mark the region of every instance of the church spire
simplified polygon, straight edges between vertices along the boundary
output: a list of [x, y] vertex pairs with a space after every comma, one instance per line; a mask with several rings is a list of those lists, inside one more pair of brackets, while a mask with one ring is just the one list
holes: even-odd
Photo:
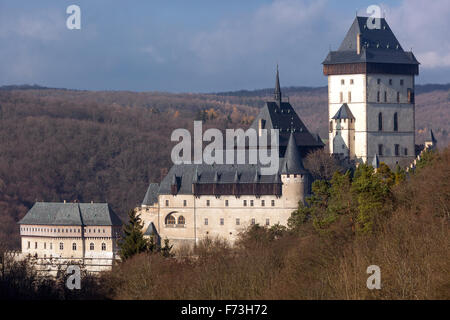
[[282, 98], [280, 86], [279, 75], [278, 65], [277, 63], [277, 68], [276, 79], [274, 95], [274, 100], [279, 102], [281, 108], [281, 100]]

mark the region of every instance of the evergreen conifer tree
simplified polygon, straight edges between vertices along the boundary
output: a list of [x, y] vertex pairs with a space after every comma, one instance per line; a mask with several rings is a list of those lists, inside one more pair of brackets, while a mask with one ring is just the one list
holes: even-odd
[[128, 224], [124, 226], [123, 230], [125, 235], [120, 243], [120, 247], [119, 254], [122, 260], [123, 261], [131, 257], [136, 254], [143, 252], [147, 252], [149, 248], [149, 243], [144, 237], [142, 230], [143, 226], [139, 215], [137, 215], [135, 210], [131, 210], [128, 214], [129, 219]]

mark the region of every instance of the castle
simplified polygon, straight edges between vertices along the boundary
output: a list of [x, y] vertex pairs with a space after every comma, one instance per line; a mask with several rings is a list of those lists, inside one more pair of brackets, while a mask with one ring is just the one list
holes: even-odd
[[[319, 136], [310, 133], [289, 102], [283, 99], [277, 70], [274, 95], [272, 101], [267, 101], [250, 127], [261, 135], [261, 131], [275, 129], [279, 132], [278, 155], [278, 170], [272, 174], [262, 174], [261, 164], [201, 164], [183, 163], [174, 165], [160, 183], [150, 183], [142, 203], [136, 210], [144, 222], [144, 236], [155, 237], [158, 242], [167, 237], [175, 246], [196, 244], [205, 237], [222, 237], [233, 243], [240, 232], [252, 225], [272, 226], [276, 224], [286, 225], [291, 214], [310, 193], [312, 178], [303, 165], [303, 158], [310, 152], [325, 147]], [[330, 51], [323, 63], [323, 71], [328, 80], [329, 151], [336, 156], [362, 163], [372, 163], [376, 168], [381, 161], [391, 166], [411, 164], [415, 158], [415, 123], [414, 78], [418, 73], [419, 64], [412, 52], [405, 52], [400, 45], [384, 18], [379, 20], [379, 28], [374, 28], [366, 17], [356, 17], [341, 45], [337, 51]], [[92, 262], [92, 270], [107, 268], [110, 262], [104, 266], [98, 261], [112, 261], [116, 257], [117, 247], [116, 240], [122, 223], [106, 204], [37, 203], [20, 222], [22, 253], [44, 259], [57, 258], [63, 261], [74, 259]], [[432, 131], [427, 147], [436, 143]]]
[[273, 175], [262, 175], [260, 164], [216, 164], [212, 165], [178, 164], [173, 166], [160, 184], [151, 183], [141, 206], [136, 209], [144, 222], [145, 236], [154, 236], [158, 239], [167, 238], [176, 246], [184, 244], [191, 245], [206, 237], [213, 238], [217, 237], [224, 238], [233, 243], [240, 232], [251, 225], [257, 224], [267, 226], [277, 224], [286, 225], [291, 214], [310, 192], [311, 176], [303, 166], [302, 157], [311, 151], [325, 146], [319, 137], [310, 133], [289, 102], [282, 100], [278, 70], [273, 101], [268, 101], [250, 126], [258, 132], [262, 129], [279, 129], [279, 170]]
[[[159, 239], [166, 238], [176, 245], [193, 244], [206, 237], [222, 237], [233, 243], [240, 231], [253, 224], [269, 226], [276, 224], [286, 225], [291, 214], [310, 192], [311, 176], [303, 166], [302, 159], [311, 151], [325, 146], [319, 137], [311, 134], [288, 102], [283, 101], [277, 70], [274, 98], [266, 103], [250, 127], [256, 130], [267, 129], [279, 129], [279, 142], [280, 166], [277, 174], [266, 176], [260, 175], [260, 167], [253, 165], [174, 165], [159, 185], [151, 182], [141, 206], [136, 209], [143, 219], [145, 235]], [[330, 51], [323, 63], [323, 72], [328, 78], [329, 146], [332, 155], [361, 163], [375, 163], [377, 167], [381, 161], [392, 167], [398, 164], [406, 166], [415, 159], [415, 127], [414, 76], [418, 74], [418, 62], [412, 53], [403, 50], [384, 18], [379, 20], [379, 26], [374, 28], [366, 17], [356, 17], [341, 45], [337, 51]]]
[[330, 153], [337, 154], [361, 162], [371, 162], [376, 156], [381, 161], [394, 168], [397, 164], [405, 167], [415, 159], [415, 119], [414, 78], [419, 72], [419, 63], [411, 52], [404, 51], [384, 18], [380, 18], [379, 25], [374, 27], [368, 17], [356, 17], [346, 36], [337, 51], [330, 51], [323, 63], [323, 72], [328, 78], [329, 142]]
[[84, 266], [88, 272], [98, 272], [111, 269], [113, 263], [117, 258], [118, 245], [117, 241], [121, 233], [122, 222], [107, 203], [64, 203], [42, 202], [37, 202], [19, 222], [20, 230], [22, 251], [16, 259], [33, 258], [36, 264], [37, 270], [55, 275], [60, 267], [65, 266], [69, 263], [77, 263]]

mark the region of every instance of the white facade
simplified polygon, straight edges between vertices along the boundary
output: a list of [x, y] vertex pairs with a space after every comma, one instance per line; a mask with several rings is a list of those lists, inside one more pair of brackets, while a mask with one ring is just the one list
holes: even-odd
[[[375, 74], [349, 74], [345, 75], [328, 75], [329, 110], [330, 132], [329, 131], [330, 152], [346, 154], [344, 150], [350, 150], [348, 156], [363, 162], [371, 161], [377, 153], [380, 160], [391, 166], [413, 160], [415, 156], [415, 137], [414, 132], [415, 128], [414, 117], [415, 112], [414, 95], [414, 75]], [[353, 144], [351, 140], [352, 136], [351, 132], [344, 132], [344, 139], [335, 139], [338, 129], [332, 118], [343, 104], [346, 102], [355, 118]], [[349, 123], [342, 124], [347, 131], [352, 129]], [[341, 148], [344, 142], [346, 148]], [[342, 149], [344, 152], [336, 152]]]
[[[144, 224], [144, 232], [152, 222], [155, 226], [162, 241], [167, 238], [176, 248], [183, 244], [192, 245], [207, 237], [212, 238], [218, 237], [234, 243], [240, 232], [244, 230], [253, 224], [258, 224], [262, 226], [271, 226], [278, 224], [286, 226], [291, 213], [298, 209], [299, 201], [304, 201], [304, 188], [310, 184], [308, 175], [292, 175], [281, 175], [282, 193], [280, 197], [273, 195], [266, 195], [256, 196], [244, 195], [237, 197], [233, 195], [228, 195], [217, 197], [213, 195], [195, 197], [194, 195], [158, 195], [158, 203], [148, 206], [144, 205], [136, 209]], [[171, 224], [167, 223], [169, 216], [173, 216], [175, 223]], [[185, 223], [178, 223], [182, 215], [182, 219], [180, 220]]]

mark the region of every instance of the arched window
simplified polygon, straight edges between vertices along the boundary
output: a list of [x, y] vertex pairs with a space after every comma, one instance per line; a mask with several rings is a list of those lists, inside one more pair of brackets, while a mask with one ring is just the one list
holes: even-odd
[[184, 216], [180, 216], [178, 219], [178, 224], [180, 224], [184, 225], [185, 224], [185, 220]]
[[103, 242], [101, 246], [102, 250], [102, 251], [106, 251], [106, 244], [104, 243]]
[[395, 113], [394, 114], [394, 120], [393, 118], [394, 122], [394, 131], [398, 131], [398, 116], [397, 112]]
[[76, 243], [74, 243], [72, 244], [72, 248], [75, 252], [77, 250], [77, 246]]
[[95, 249], [94, 244], [95, 243], [90, 243], [90, 250], [93, 251]]
[[172, 214], [170, 214], [166, 217], [165, 221], [166, 219], [165, 223], [168, 224], [174, 224], [176, 223], [175, 218]]
[[382, 115], [381, 111], [378, 116], [378, 130], [381, 131], [382, 131], [383, 127], [383, 122]]

